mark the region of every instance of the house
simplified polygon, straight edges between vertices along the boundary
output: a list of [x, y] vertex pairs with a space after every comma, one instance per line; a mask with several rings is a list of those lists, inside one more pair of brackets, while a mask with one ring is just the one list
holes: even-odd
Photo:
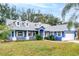
[[11, 20], [7, 19], [6, 21], [6, 25], [9, 26], [10, 30], [11, 28], [11, 32], [8, 38], [11, 40], [15, 40], [13, 41], [18, 40], [31, 40], [35, 39], [35, 35], [38, 34], [42, 36], [43, 38], [43, 39], [49, 35], [51, 35], [55, 37], [57, 41], [58, 40], [62, 41], [65, 40], [74, 40], [76, 36], [76, 30], [73, 26], [70, 31], [68, 30], [67, 25], [68, 24], [56, 25], [52, 26], [48, 24], [44, 24], [40, 22], [36, 23], [31, 22], [26, 20], [27, 21], [22, 21], [18, 19], [19, 20]]

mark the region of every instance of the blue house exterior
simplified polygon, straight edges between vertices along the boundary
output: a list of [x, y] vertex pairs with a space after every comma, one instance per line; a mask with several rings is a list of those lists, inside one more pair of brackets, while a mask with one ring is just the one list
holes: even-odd
[[[66, 31], [63, 31], [61, 36], [58, 36], [55, 31], [55, 34], [53, 35], [57, 41], [62, 41], [62, 38], [65, 38], [66, 34], [65, 35]], [[71, 32], [74, 36], [74, 40], [76, 36], [76, 31], [71, 31]]]
[[70, 31], [68, 30], [67, 25], [67, 24], [58, 25], [52, 26], [48, 24], [44, 24], [39, 22], [40, 23], [35, 23], [27, 21], [15, 20], [11, 20], [7, 19], [6, 21], [6, 25], [11, 29], [11, 32], [9, 38], [11, 40], [15, 40], [13, 41], [18, 40], [31, 40], [35, 39], [35, 35], [38, 34], [42, 36], [44, 41], [44, 38], [50, 35], [54, 36], [57, 41], [70, 40], [74, 40], [76, 36], [76, 30], [73, 26]]

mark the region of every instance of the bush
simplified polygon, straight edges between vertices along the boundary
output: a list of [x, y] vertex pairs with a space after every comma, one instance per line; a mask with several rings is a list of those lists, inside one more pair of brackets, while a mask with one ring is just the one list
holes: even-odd
[[7, 39], [9, 35], [11, 30], [9, 29], [10, 28], [3, 24], [0, 24], [0, 31], [2, 31], [0, 34], [0, 39], [2, 40], [6, 40]]
[[36, 38], [36, 40], [42, 40], [43, 38], [39, 35], [37, 33]]
[[52, 35], [47, 36], [49, 37], [45, 37], [45, 39], [50, 40], [55, 40], [55, 37]]
[[47, 40], [50, 40], [50, 37], [48, 36], [44, 38]]
[[2, 32], [4, 33], [0, 33], [0, 39], [5, 40], [8, 38], [9, 34], [9, 32]]

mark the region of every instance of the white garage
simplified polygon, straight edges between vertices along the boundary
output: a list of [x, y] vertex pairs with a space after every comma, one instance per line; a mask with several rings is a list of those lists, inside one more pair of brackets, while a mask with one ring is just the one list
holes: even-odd
[[62, 41], [67, 40], [74, 40], [75, 39], [74, 35], [76, 34], [70, 32], [68, 33], [69, 32], [65, 33], [65, 37], [62, 38]]

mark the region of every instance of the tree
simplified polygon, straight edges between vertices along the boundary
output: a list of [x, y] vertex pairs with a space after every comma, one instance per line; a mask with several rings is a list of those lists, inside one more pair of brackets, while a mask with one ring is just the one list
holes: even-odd
[[9, 4], [5, 3], [6, 4], [1, 3], [3, 4], [0, 4], [0, 24], [5, 23], [5, 19], [15, 19], [15, 21], [18, 17], [18, 15], [16, 11], [16, 7], [14, 6], [13, 6], [10, 8]]
[[0, 27], [0, 39], [2, 40], [6, 40], [8, 37], [11, 31], [9, 27], [3, 24], [1, 24]]
[[22, 14], [20, 15], [22, 20], [24, 20], [22, 21], [28, 20], [26, 12], [24, 10], [20, 13]]
[[46, 23], [46, 20], [45, 15], [41, 14], [37, 14], [39, 13], [35, 14], [36, 20], [35, 18], [34, 22], [39, 22]]
[[23, 21], [27, 20], [33, 22], [34, 20], [35, 13], [34, 9], [30, 9], [24, 10], [23, 8], [21, 13], [22, 14], [20, 14]]
[[10, 8], [10, 16], [9, 14], [10, 18], [10, 19], [14, 19], [15, 20], [19, 18], [19, 16], [16, 10], [16, 6], [12, 6], [14, 7]]
[[0, 4], [0, 22], [1, 24], [4, 23], [6, 18], [8, 18], [7, 15], [7, 13], [9, 9], [8, 4]]
[[16, 6], [13, 5], [12, 8], [9, 4], [5, 3], [7, 4], [0, 4], [0, 24], [3, 23], [5, 23], [5, 19], [11, 19], [15, 20], [19, 18], [19, 15], [23, 21], [27, 20], [33, 22], [38, 22], [47, 23], [53, 25], [58, 23], [59, 21], [60, 20], [56, 17], [49, 15], [41, 13], [41, 11], [39, 9], [37, 13], [36, 14], [34, 9], [30, 9], [30, 8], [26, 10], [22, 9], [22, 13], [21, 11], [20, 13], [21, 9], [20, 11], [17, 11]]
[[70, 32], [70, 30], [73, 26], [73, 21], [72, 20], [68, 20], [70, 21], [68, 22], [67, 27], [69, 30]]
[[10, 7], [7, 3], [3, 4], [4, 3], [0, 4], [0, 38], [5, 39], [6, 39], [10, 32], [9, 26], [8, 28], [5, 24], [5, 20], [8, 19], [16, 19], [17, 16], [16, 9], [15, 7], [10, 8]]
[[60, 19], [57, 19], [59, 18], [52, 16], [54, 15], [48, 15], [48, 19], [47, 23], [51, 25], [56, 25], [60, 23]]
[[[65, 17], [68, 12], [71, 12], [69, 11], [73, 8], [75, 10], [78, 10], [79, 6], [79, 3], [68, 3], [68, 5], [67, 3], [63, 9], [61, 16], [62, 16], [63, 20], [65, 20]], [[78, 11], [76, 11], [74, 15], [75, 16], [76, 16], [76, 12]]]
[[[67, 15], [69, 11], [70, 12], [71, 9], [74, 9], [75, 11], [71, 16], [69, 20], [70, 20], [70, 22], [67, 24], [69, 24], [68, 27], [70, 27], [74, 24], [75, 26], [76, 24], [75, 25], [76, 21], [76, 20], [79, 16], [79, 14], [77, 14], [79, 9], [79, 3], [70, 3], [66, 4], [66, 5], [63, 10], [62, 13], [62, 19], [65, 20], [66, 13]], [[72, 22], [73, 20], [74, 22], [72, 24]], [[78, 33], [78, 37], [79, 39], [79, 35]], [[79, 29], [78, 32], [79, 34]], [[69, 29], [70, 29], [71, 28], [69, 28]], [[71, 21], [71, 20], [72, 20], [72, 21]]]

